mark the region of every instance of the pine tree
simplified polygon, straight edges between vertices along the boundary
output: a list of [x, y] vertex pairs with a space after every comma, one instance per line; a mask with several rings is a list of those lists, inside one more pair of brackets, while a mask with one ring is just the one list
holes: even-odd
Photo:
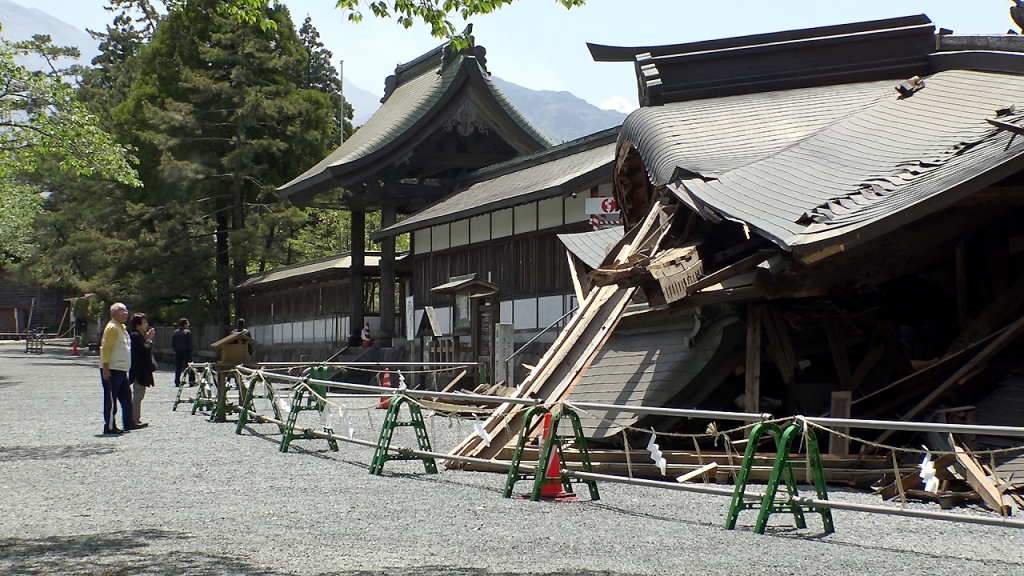
[[261, 212], [278, 205], [277, 187], [325, 156], [331, 139], [332, 106], [329, 95], [313, 90], [300, 90], [307, 53], [296, 33], [285, 6], [266, 7], [266, 18], [277, 24], [271, 28], [239, 24], [237, 20], [219, 15], [216, 0], [195, 0], [173, 8], [160, 22], [141, 58], [139, 76], [128, 99], [116, 112], [121, 119], [134, 121], [144, 175], [164, 200], [199, 205], [212, 223], [215, 242], [214, 289], [218, 317], [227, 323], [230, 313], [230, 288], [246, 279], [250, 257], [260, 250]]

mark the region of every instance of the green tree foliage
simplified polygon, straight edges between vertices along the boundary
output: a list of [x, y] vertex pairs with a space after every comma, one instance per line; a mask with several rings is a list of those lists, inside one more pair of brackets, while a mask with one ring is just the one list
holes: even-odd
[[299, 30], [299, 35], [307, 52], [306, 62], [302, 74], [301, 89], [318, 91], [329, 95], [334, 112], [334, 123], [331, 138], [332, 142], [340, 142], [338, 127], [343, 126], [346, 140], [354, 133], [352, 122], [354, 112], [353, 108], [348, 102], [344, 102], [344, 115], [342, 115], [342, 80], [332, 62], [333, 55], [320, 40], [320, 34], [313, 25], [311, 18], [307, 16]]
[[[469, 39], [467, 34], [456, 34], [456, 26], [451, 22], [457, 14], [465, 21], [475, 15], [490, 13], [512, 3], [516, 0], [335, 0], [336, 8], [346, 11], [348, 19], [353, 22], [360, 22], [363, 18], [363, 10], [369, 10], [372, 15], [379, 18], [394, 18], [398, 24], [408, 28], [418, 21], [428, 26], [435, 37], [451, 40], [455, 48], [462, 48], [468, 45]], [[274, 23], [264, 18], [261, 11], [269, 0], [222, 0], [219, 9], [220, 13], [231, 16], [250, 24], [258, 23], [267, 28], [273, 27]], [[559, 4], [567, 8], [582, 6], [586, 0], [554, 0]]]
[[[68, 80], [75, 74], [74, 70], [60, 68], [59, 61], [65, 57], [77, 57], [78, 49], [53, 46], [48, 36], [37, 35], [31, 41], [11, 42], [0, 39], [0, 140], [0, 266], [23, 260], [31, 253], [34, 221], [42, 205], [41, 188], [34, 181], [34, 175], [41, 163], [49, 161], [61, 170], [78, 175], [94, 175], [136, 187], [140, 183], [130, 163], [131, 155], [101, 128], [99, 119], [75, 98], [75, 89]], [[48, 69], [41, 71], [30, 70], [14, 61], [18, 56], [39, 55], [48, 63]]]
[[266, 7], [263, 16], [277, 25], [266, 29], [219, 15], [214, 0], [198, 0], [174, 6], [161, 21], [141, 58], [139, 74], [127, 101], [116, 109], [117, 120], [132, 128], [150, 195], [149, 204], [190, 204], [202, 207], [204, 226], [212, 227], [215, 253], [214, 296], [220, 318], [228, 318], [230, 287], [244, 281], [250, 259], [263, 250], [276, 233], [260, 220], [283, 210], [275, 188], [324, 157], [329, 149], [333, 112], [329, 94], [300, 88], [308, 56], [284, 6]]

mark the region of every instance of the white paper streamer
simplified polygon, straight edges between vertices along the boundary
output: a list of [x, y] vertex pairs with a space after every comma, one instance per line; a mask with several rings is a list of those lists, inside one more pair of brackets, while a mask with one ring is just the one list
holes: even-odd
[[654, 461], [663, 476], [666, 475], [667, 462], [662, 453], [658, 444], [655, 442], [656, 438], [656, 433], [652, 428], [652, 434], [647, 447], [651, 455], [652, 460]]
[[478, 420], [474, 420], [474, 424], [476, 433], [484, 442], [487, 447], [489, 447], [491, 443], [491, 437], [486, 430], [482, 422]]
[[347, 435], [349, 439], [353, 439], [355, 430], [354, 426], [352, 424], [347, 411], [343, 411], [341, 418], [341, 433]]
[[925, 491], [934, 494], [938, 492], [939, 480], [936, 476], [936, 471], [930, 452], [926, 452], [919, 467], [920, 469], [919, 475], [924, 482], [924, 487]]
[[398, 390], [401, 391], [405, 391], [407, 388], [407, 384], [403, 374], [399, 371], [398, 370], [399, 384]]

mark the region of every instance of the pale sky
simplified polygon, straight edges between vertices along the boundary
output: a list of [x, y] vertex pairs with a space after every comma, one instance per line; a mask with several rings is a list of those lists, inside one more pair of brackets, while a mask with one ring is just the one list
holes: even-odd
[[[567, 10], [552, 0], [520, 0], [491, 14], [473, 18], [475, 42], [487, 48], [488, 68], [495, 76], [534, 90], [568, 91], [595, 105], [627, 111], [636, 107], [637, 98], [635, 78], [630, 63], [593, 63], [585, 43], [635, 46], [679, 43], [925, 13], [938, 25], [960, 34], [1001, 34], [1014, 26], [1007, 12], [1011, 4], [1008, 0], [782, 0], [763, 1], [721, 0], [588, 0], [584, 7]], [[334, 9], [334, 0], [284, 0], [298, 28], [308, 13], [337, 62], [344, 59], [344, 79], [366, 90], [381, 95], [384, 81], [398, 63], [407, 62], [441, 43], [424, 26], [416, 26], [407, 30], [392, 21], [378, 20], [366, 9], [362, 24], [349, 23], [344, 12]], [[76, 27], [102, 29], [112, 18], [103, 8], [106, 0], [12, 0], [18, 4], [38, 8]], [[457, 28], [465, 26], [458, 18]]]

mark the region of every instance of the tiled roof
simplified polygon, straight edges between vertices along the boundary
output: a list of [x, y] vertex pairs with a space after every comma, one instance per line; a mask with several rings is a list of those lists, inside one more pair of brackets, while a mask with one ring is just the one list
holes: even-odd
[[[292, 265], [251, 276], [238, 286], [234, 290], [254, 289], [258, 287], [263, 288], [270, 284], [301, 277], [307, 277], [332, 271], [347, 271], [351, 266], [351, 257], [349, 253], [339, 255]], [[369, 268], [379, 267], [380, 254], [368, 254], [364, 258], [364, 267]]]
[[[719, 383], [710, 381], [707, 377], [715, 369], [705, 370], [733, 349], [745, 330], [735, 317], [725, 317], [697, 331], [694, 316], [674, 317], [651, 320], [650, 312], [624, 317], [591, 365], [567, 398], [568, 402], [587, 402], [662, 407], [681, 395], [698, 402], [705, 394], [691, 388], [712, 388]], [[606, 412], [589, 410], [580, 414], [585, 435], [590, 438], [607, 438], [620, 433], [623, 427], [632, 426], [641, 416], [628, 412]], [[695, 407], [690, 405], [669, 407]]]
[[397, 234], [470, 217], [537, 200], [565, 195], [591, 185], [601, 179], [610, 180], [615, 153], [615, 128], [481, 170], [470, 177], [476, 182], [394, 225], [377, 233], [374, 238]]
[[541, 148], [555, 144], [527, 119], [496, 86], [475, 57], [459, 54], [443, 66], [443, 50], [436, 50], [424, 56], [436, 60], [436, 66], [428, 66], [426, 61], [416, 66], [412, 73], [399, 74], [398, 85], [389, 90], [388, 97], [369, 120], [336, 150], [314, 166], [278, 189], [285, 196], [304, 196], [310, 190], [345, 185], [344, 175], [371, 162], [389, 151], [402, 140], [411, 136], [418, 126], [430, 120], [465, 83], [477, 77], [489, 97]]
[[615, 226], [588, 232], [569, 234], [557, 234], [558, 238], [566, 247], [570, 251], [592, 269], [598, 268], [607, 255], [608, 248], [623, 238], [625, 232], [621, 226]]
[[[1024, 140], [987, 122], [997, 119], [997, 110], [1009, 108], [1024, 92], [1024, 76], [964, 70], [948, 70], [924, 78], [925, 88], [904, 99], [892, 88], [869, 105], [825, 125], [774, 154], [717, 175], [713, 178], [680, 177], [669, 187], [690, 206], [705, 206], [722, 217], [747, 223], [782, 246], [811, 250], [817, 245], [842, 241], [839, 236], [856, 234], [856, 241], [863, 241], [927, 213], [949, 206], [971, 193], [1023, 168]], [[1015, 125], [1024, 125], [1024, 114], [1010, 113], [998, 119]]]

